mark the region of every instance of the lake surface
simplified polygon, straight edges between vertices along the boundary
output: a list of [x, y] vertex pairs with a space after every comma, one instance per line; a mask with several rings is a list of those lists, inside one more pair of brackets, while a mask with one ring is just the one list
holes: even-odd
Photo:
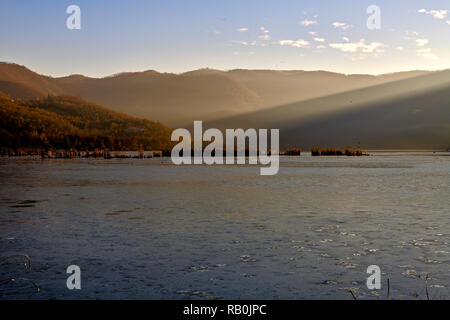
[[[384, 152], [368, 157], [283, 157], [279, 174], [275, 176], [259, 176], [259, 166], [173, 166], [169, 159], [86, 159], [64, 160], [0, 159], [0, 257], [27, 253], [31, 258], [32, 269], [28, 271], [20, 260], [10, 259], [0, 260], [0, 281], [13, 277], [27, 277], [42, 289], [38, 294], [29, 281], [19, 280], [0, 285], [0, 299], [72, 299], [76, 298], [95, 299], [352, 299], [349, 289], [360, 299], [379, 299], [387, 297], [387, 277], [390, 281], [390, 296], [395, 299], [426, 299], [425, 280], [429, 274], [428, 288], [431, 299], [450, 298], [450, 154]], [[382, 290], [370, 291], [366, 286], [368, 265], [379, 265], [382, 271]], [[73, 263], [81, 268], [81, 290], [68, 290], [66, 268]]]

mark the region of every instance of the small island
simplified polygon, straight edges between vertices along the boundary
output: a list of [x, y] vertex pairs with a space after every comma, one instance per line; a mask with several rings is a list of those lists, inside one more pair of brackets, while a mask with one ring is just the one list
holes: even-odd
[[335, 148], [319, 148], [313, 147], [311, 150], [311, 155], [314, 156], [367, 156], [370, 154], [369, 153], [359, 148], [354, 149], [349, 147], [345, 149]]

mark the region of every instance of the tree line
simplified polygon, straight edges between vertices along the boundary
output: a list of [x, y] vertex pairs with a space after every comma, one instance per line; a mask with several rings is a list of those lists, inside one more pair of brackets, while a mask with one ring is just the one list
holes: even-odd
[[3, 94], [0, 94], [0, 148], [4, 154], [7, 150], [30, 149], [73, 149], [83, 151], [99, 149], [124, 150], [170, 150], [173, 144], [170, 140], [171, 129], [158, 122], [128, 116], [85, 101], [77, 97], [61, 96], [48, 96], [43, 98], [26, 101], [16, 101]]

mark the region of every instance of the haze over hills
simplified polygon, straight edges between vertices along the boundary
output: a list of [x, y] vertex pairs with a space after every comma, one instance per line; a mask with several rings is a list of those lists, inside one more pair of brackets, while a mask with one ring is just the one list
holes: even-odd
[[[356, 146], [360, 143], [363, 148], [450, 148], [450, 70], [430, 72], [426, 71], [412, 71], [375, 76], [369, 75], [346, 75], [322, 71], [309, 71], [238, 70], [226, 71], [203, 69], [181, 74], [161, 73], [154, 71], [121, 74], [98, 79], [75, 75], [59, 78], [43, 76], [15, 64], [0, 63], [0, 90], [13, 97], [25, 100], [50, 95], [76, 95], [123, 113], [161, 121], [173, 127], [190, 127], [194, 119], [206, 121], [203, 127], [228, 128], [280, 128], [280, 147], [300, 147], [306, 149], [313, 147], [337, 147]], [[40, 108], [53, 112], [46, 109], [42, 103]], [[105, 130], [109, 123], [104, 122]]]
[[149, 71], [130, 73], [123, 73], [103, 78], [90, 78], [79, 75], [57, 78], [40, 75], [22, 66], [6, 63], [0, 63], [0, 90], [16, 98], [26, 99], [48, 95], [68, 95], [77, 96], [120, 112], [163, 122], [171, 127], [184, 126], [195, 120], [209, 120], [225, 117], [319, 97], [413, 77], [430, 73], [425, 71], [402, 72], [377, 76], [369, 75], [347, 75], [323, 71], [238, 70], [224, 71], [204, 69], [178, 74]]
[[407, 148], [446, 149], [450, 148], [450, 69], [416, 77], [378, 85], [277, 107], [208, 122], [203, 126], [223, 129], [232, 127], [251, 128], [280, 128], [280, 146], [285, 147], [297, 146], [307, 149], [313, 147], [337, 147], [356, 146], [360, 143], [363, 148]]

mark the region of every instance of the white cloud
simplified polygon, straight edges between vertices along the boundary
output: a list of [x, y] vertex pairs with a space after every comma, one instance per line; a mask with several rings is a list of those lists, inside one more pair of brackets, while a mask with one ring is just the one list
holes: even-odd
[[422, 13], [433, 16], [433, 18], [438, 19], [443, 19], [449, 14], [449, 10], [431, 10], [421, 9], [417, 11], [420, 13]]
[[345, 52], [357, 52], [357, 51], [359, 47], [357, 43], [333, 43], [329, 45], [331, 47], [339, 50]]
[[362, 52], [367, 53], [371, 53], [375, 52], [380, 53], [385, 51], [383, 48], [387, 46], [381, 43], [373, 42], [372, 43], [365, 45], [362, 46]]
[[271, 36], [267, 34], [262, 35], [258, 36], [258, 38], [265, 40], [270, 40], [271, 38]]
[[415, 42], [416, 40], [416, 45], [419, 46], [424, 46], [428, 44], [429, 40], [427, 39], [416, 39]]
[[411, 40], [415, 37], [419, 36], [419, 33], [415, 31], [405, 30], [405, 34], [407, 35], [402, 38], [405, 40]]
[[334, 22], [332, 23], [333, 27], [343, 29], [341, 30], [345, 30], [351, 27], [351, 25], [341, 22]]
[[299, 24], [305, 26], [316, 25], [317, 23], [317, 21], [315, 20], [302, 20], [304, 21], [300, 21]]
[[283, 46], [288, 46], [302, 48], [308, 48], [310, 47], [310, 43], [308, 41], [301, 39], [297, 40], [283, 40], [279, 41], [279, 44]]
[[433, 53], [431, 48], [419, 48], [421, 49], [417, 49], [417, 56], [427, 59], [432, 60], [437, 60], [438, 58], [438, 56], [437, 55]]
[[432, 60], [436, 60], [438, 59], [437, 55], [436, 55], [433, 53], [417, 53], [418, 56], [426, 59]]
[[404, 47], [400, 46], [396, 47], [396, 50], [399, 51], [403, 51], [404, 49]]
[[295, 41], [291, 40], [280, 40], [279, 43], [281, 45], [290, 45]]
[[378, 42], [366, 43], [364, 39], [362, 39], [358, 42], [353, 42], [355, 43], [350, 42], [342, 43], [333, 43], [329, 45], [331, 47], [339, 50], [343, 52], [350, 53], [362, 52], [363, 53], [379, 53], [384, 52], [384, 47], [386, 47], [386, 45]]
[[319, 45], [315, 47], [318, 49], [323, 49], [327, 47], [324, 45]]
[[446, 22], [449, 26], [450, 24], [450, 20], [447, 20]]
[[320, 38], [316, 37], [315, 36], [314, 41], [319, 42], [325, 42], [325, 39], [324, 38]]
[[244, 41], [233, 41], [231, 42], [242, 44], [240, 45], [249, 46], [256, 46], [257, 44], [257, 42], [255, 41], [250, 42]]
[[237, 32], [244, 32], [248, 31], [248, 28], [243, 27], [241, 28], [236, 29]]
[[417, 52], [420, 53], [429, 53], [433, 50], [430, 48], [424, 48], [422, 49], [418, 49]]
[[269, 34], [269, 30], [268, 30], [263, 26], [262, 26], [258, 29], [263, 32], [263, 34], [257, 37], [260, 39], [265, 40], [270, 40], [271, 38], [271, 36]]
[[313, 36], [316, 36], [317, 34], [317, 32], [311, 31], [307, 33], [311, 35]]
[[348, 42], [351, 40], [347, 37], [343, 37], [342, 39], [347, 42]]

